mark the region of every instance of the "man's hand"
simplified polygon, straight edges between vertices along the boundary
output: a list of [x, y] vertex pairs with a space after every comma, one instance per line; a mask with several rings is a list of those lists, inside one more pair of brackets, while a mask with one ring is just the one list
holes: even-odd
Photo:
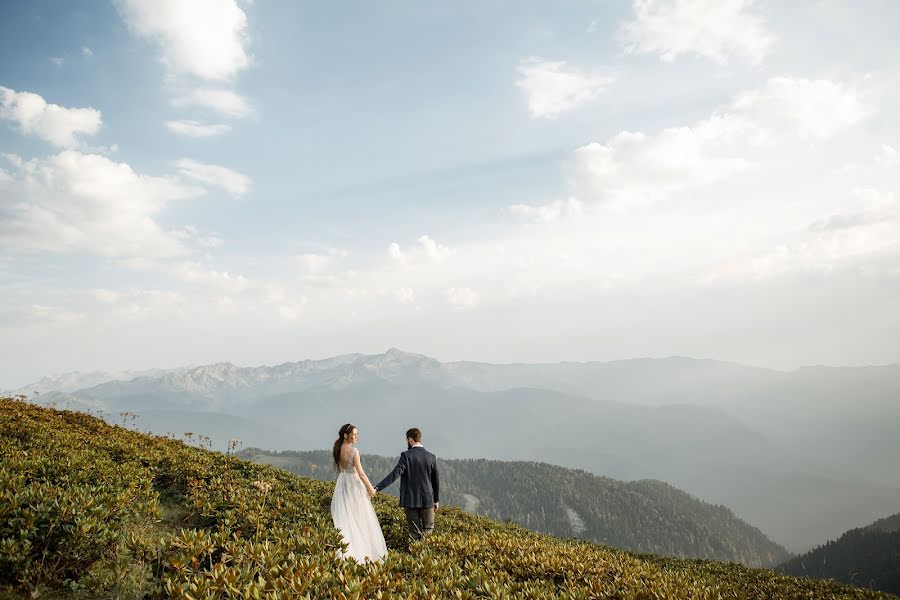
[[438, 512], [439, 508], [439, 503], [437, 502], [435, 502], [434, 507], [435, 512]]

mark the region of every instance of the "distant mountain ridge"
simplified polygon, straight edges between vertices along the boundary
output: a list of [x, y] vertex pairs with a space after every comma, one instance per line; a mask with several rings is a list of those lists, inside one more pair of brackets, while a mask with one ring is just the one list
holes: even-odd
[[543, 461], [623, 479], [660, 479], [713, 503], [724, 504], [796, 553], [842, 533], [870, 515], [895, 513], [900, 479], [900, 366], [845, 368], [810, 367], [787, 373], [717, 361], [678, 357], [578, 363], [496, 365], [466, 361], [443, 363], [433, 358], [392, 348], [381, 355], [348, 354], [325, 359], [291, 362], [269, 367], [241, 367], [227, 363], [164, 371], [125, 381], [111, 381], [76, 391], [43, 393], [37, 402], [104, 413], [115, 422], [122, 410], [147, 415], [135, 425], [155, 432], [206, 431], [221, 449], [230, 437], [277, 450], [308, 450], [327, 447], [337, 426], [350, 420], [363, 427], [370, 453], [391, 454], [397, 433], [410, 420], [408, 406], [417, 405], [416, 422], [429, 432], [431, 442], [445, 457]]
[[[709, 504], [663, 482], [651, 480], [624, 482], [581, 471], [535, 462], [507, 462], [479, 459], [439, 459], [443, 505], [463, 507], [468, 512], [519, 524], [533, 530], [561, 537], [575, 537], [628, 550], [688, 558], [700, 558], [738, 563], [755, 567], [770, 567], [785, 561], [791, 554], [767, 538], [762, 532], [737, 518], [728, 508]], [[241, 452], [241, 456], [259, 463], [280, 467], [296, 474], [328, 481], [334, 480], [330, 451], [274, 452], [253, 448]], [[365, 454], [362, 458], [366, 471], [373, 480], [394, 468], [397, 458]], [[397, 492], [395, 485], [386, 492]]]

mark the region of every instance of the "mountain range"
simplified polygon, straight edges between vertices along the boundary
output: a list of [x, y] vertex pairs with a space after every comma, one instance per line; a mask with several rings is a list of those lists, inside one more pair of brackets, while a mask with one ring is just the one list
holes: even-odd
[[153, 372], [128, 380], [119, 379], [69, 391], [42, 390], [37, 402], [97, 412], [115, 422], [125, 410], [140, 415], [131, 426], [156, 433], [195, 431], [210, 436], [218, 449], [237, 436], [244, 444], [280, 450], [314, 450], [329, 447], [341, 423], [354, 422], [360, 429], [362, 449], [367, 453], [392, 455], [402, 446], [405, 428], [414, 425], [424, 430], [429, 447], [442, 457], [541, 461], [626, 480], [649, 479], [663, 480], [711, 503], [725, 505], [792, 552], [802, 552], [840, 534], [874, 514], [893, 514], [900, 504], [900, 366], [845, 368], [809, 367], [786, 373], [717, 361], [677, 357], [603, 362], [498, 365], [465, 361], [444, 363], [426, 356], [393, 349], [377, 355], [352, 354], [267, 367], [238, 367], [229, 363]]

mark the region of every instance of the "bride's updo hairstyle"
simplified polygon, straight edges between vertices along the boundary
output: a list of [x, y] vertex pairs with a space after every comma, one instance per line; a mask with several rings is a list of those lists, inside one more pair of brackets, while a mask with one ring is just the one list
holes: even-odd
[[338, 439], [334, 442], [333, 449], [333, 455], [334, 465], [336, 469], [340, 469], [340, 454], [342, 445], [356, 427], [356, 426], [351, 423], [347, 423], [341, 427], [338, 433]]

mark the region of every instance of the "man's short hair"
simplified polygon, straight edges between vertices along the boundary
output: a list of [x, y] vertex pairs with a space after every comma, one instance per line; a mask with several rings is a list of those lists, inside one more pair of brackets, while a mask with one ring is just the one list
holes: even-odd
[[418, 443], [421, 442], [422, 436], [421, 431], [417, 428], [412, 428], [406, 431], [406, 437], [413, 440]]

